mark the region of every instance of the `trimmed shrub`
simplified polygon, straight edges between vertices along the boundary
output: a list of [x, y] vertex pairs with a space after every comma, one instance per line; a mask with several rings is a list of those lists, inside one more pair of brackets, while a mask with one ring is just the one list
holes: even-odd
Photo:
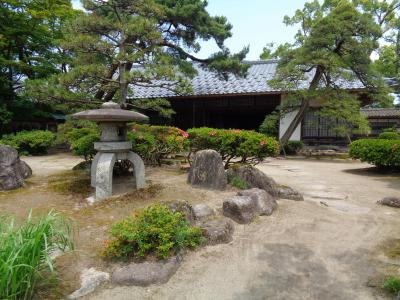
[[75, 129], [91, 129], [99, 133], [97, 124], [93, 122], [85, 120], [68, 120], [63, 124], [58, 125], [57, 131], [56, 144], [61, 144], [65, 143], [69, 145], [71, 144], [71, 138], [74, 138], [74, 136], [70, 136], [70, 133]]
[[352, 158], [356, 159], [373, 164], [380, 167], [385, 167], [400, 168], [400, 140], [369, 139], [361, 139], [350, 143], [350, 149], [349, 154]]
[[184, 131], [176, 127], [143, 125], [135, 124], [130, 124], [130, 129], [128, 132], [128, 139], [132, 141], [133, 151], [140, 155], [148, 164], [156, 164], [161, 165], [161, 161], [169, 155], [172, 155], [189, 150], [188, 134]]
[[50, 211], [47, 215], [37, 220], [33, 220], [30, 215], [22, 225], [17, 228], [14, 225], [14, 220], [6, 218], [0, 218], [0, 235], [1, 239], [0, 248], [0, 299], [32, 299], [37, 289], [39, 283], [50, 283], [54, 284], [56, 280], [53, 261], [50, 257], [51, 253], [58, 249], [63, 251], [73, 248], [70, 226], [56, 213]]
[[304, 148], [304, 143], [301, 141], [289, 141], [283, 145], [286, 154], [292, 155], [296, 154], [301, 150]]
[[382, 287], [386, 290], [396, 295], [399, 295], [400, 293], [400, 279], [394, 277], [390, 277], [383, 283]]
[[400, 134], [396, 132], [381, 132], [383, 133], [379, 134], [379, 139], [396, 140], [400, 140]]
[[[71, 140], [71, 144], [70, 148], [75, 155], [83, 156], [86, 161], [88, 161], [92, 160], [96, 153], [96, 151], [94, 148], [94, 142], [98, 142], [100, 139], [99, 133], [95, 132], [90, 132], [74, 140]], [[83, 129], [75, 129], [81, 131], [86, 131], [84, 127]]]
[[113, 225], [111, 231], [111, 239], [104, 242], [105, 246], [104, 255], [111, 258], [131, 258], [129, 257], [143, 258], [154, 253], [159, 258], [166, 258], [184, 248], [194, 248], [205, 241], [201, 229], [196, 227], [191, 227], [188, 222], [184, 213], [180, 212], [172, 212], [166, 205], [154, 204], [128, 218], [121, 221]]
[[239, 162], [252, 164], [254, 165], [260, 162], [265, 158], [269, 156], [277, 156], [279, 153], [279, 144], [275, 139], [254, 131], [240, 130], [236, 130], [232, 129], [228, 130], [222, 129], [204, 128], [194, 128], [188, 130], [191, 152], [207, 149], [211, 149], [215, 150], [221, 154], [222, 158], [225, 162], [225, 168], [228, 168], [230, 164]]
[[279, 134], [279, 125], [280, 117], [278, 113], [276, 112], [272, 112], [274, 113], [267, 114], [264, 120], [260, 126], [258, 131], [268, 136], [278, 138]]
[[55, 136], [51, 131], [37, 130], [32, 131], [22, 131], [15, 134], [4, 135], [0, 141], [0, 145], [1, 144], [9, 145], [16, 149], [22, 154], [29, 154], [34, 155], [43, 154], [47, 153], [48, 149], [52, 146], [54, 142]]

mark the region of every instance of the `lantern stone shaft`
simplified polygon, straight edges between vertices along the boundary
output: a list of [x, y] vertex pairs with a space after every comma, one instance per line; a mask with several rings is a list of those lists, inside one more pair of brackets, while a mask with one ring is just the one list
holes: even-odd
[[132, 147], [132, 143], [127, 140], [127, 122], [132, 121], [140, 122], [149, 119], [145, 115], [135, 112], [120, 109], [120, 105], [111, 101], [103, 104], [100, 109], [83, 111], [73, 115], [74, 119], [90, 120], [98, 123], [100, 131], [100, 142], [94, 143], [94, 148], [98, 151], [92, 162], [91, 169], [91, 185], [96, 189], [95, 200], [102, 200], [112, 195], [113, 172], [114, 163], [118, 160], [128, 160], [133, 164], [136, 189], [144, 188], [145, 182], [145, 170], [143, 160], [135, 153], [131, 151]]

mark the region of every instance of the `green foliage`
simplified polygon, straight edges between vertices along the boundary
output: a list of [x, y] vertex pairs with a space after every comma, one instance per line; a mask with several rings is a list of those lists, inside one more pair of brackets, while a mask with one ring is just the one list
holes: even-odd
[[0, 144], [4, 144], [9, 145], [13, 147], [18, 150], [22, 154], [29, 154], [34, 155], [43, 154], [47, 153], [47, 150], [52, 146], [54, 142], [55, 136], [52, 132], [48, 131], [38, 130], [32, 131], [22, 131], [15, 134], [4, 135], [0, 141]]
[[[143, 108], [160, 109], [161, 115], [170, 115], [172, 112], [169, 106], [165, 106], [159, 101], [149, 100], [148, 103], [132, 101], [129, 96], [134, 95], [134, 85], [145, 86], [158, 86], [183, 94], [191, 91], [190, 79], [197, 73], [196, 68], [189, 61], [198, 62], [201, 67], [207, 67], [225, 77], [230, 73], [244, 76], [249, 66], [241, 63], [248, 51], [248, 47], [237, 53], [232, 55], [223, 42], [231, 36], [231, 25], [224, 16], [210, 16], [207, 10], [207, 1], [199, 0], [182, 0], [178, 2], [170, 0], [154, 0], [124, 1], [120, 0], [104, 1], [84, 0], [83, 6], [86, 12], [69, 24], [65, 31], [65, 37], [60, 45], [73, 55], [69, 71], [35, 83], [29, 86], [31, 92], [41, 101], [68, 103], [75, 106], [84, 103], [102, 102], [118, 98], [123, 102], [127, 101]], [[196, 56], [202, 40], [215, 42], [220, 50], [204, 60]]]
[[228, 180], [229, 184], [242, 190], [245, 190], [249, 188], [249, 186], [248, 182], [238, 176], [229, 174], [231, 175], [228, 175]]
[[128, 139], [133, 143], [133, 151], [137, 153], [149, 164], [156, 164], [161, 165], [162, 159], [169, 155], [187, 151], [189, 148], [188, 134], [184, 131], [175, 127], [132, 124], [128, 133]]
[[280, 117], [278, 113], [279, 112], [272, 112], [274, 113], [267, 114], [264, 120], [260, 126], [258, 131], [268, 136], [278, 138], [279, 132], [279, 125]]
[[381, 132], [383, 133], [379, 134], [379, 139], [396, 140], [400, 140], [400, 134], [396, 132]]
[[113, 225], [111, 231], [111, 239], [105, 242], [106, 248], [104, 252], [105, 256], [113, 258], [143, 258], [151, 254], [155, 254], [159, 258], [167, 258], [185, 248], [194, 248], [201, 244], [204, 240], [201, 229], [196, 227], [190, 227], [183, 212], [173, 212], [165, 205], [154, 204], [124, 220]]
[[59, 144], [66, 143], [70, 145], [74, 137], [74, 135], [70, 136], [71, 132], [75, 129], [82, 129], [80, 128], [91, 129], [96, 130], [98, 133], [98, 127], [96, 123], [90, 121], [82, 120], [74, 120], [70, 119], [65, 122], [65, 123], [58, 125], [57, 132], [56, 140], [56, 144]]
[[384, 282], [382, 287], [392, 293], [398, 295], [400, 292], [400, 279], [394, 277], [390, 277]]
[[225, 163], [225, 168], [228, 168], [230, 164], [234, 163], [238, 160], [243, 163], [249, 163], [256, 164], [262, 161], [266, 157], [271, 156], [275, 156], [279, 154], [279, 144], [275, 139], [254, 131], [217, 129], [202, 127], [204, 128], [194, 128], [188, 130], [190, 144], [192, 151], [196, 151], [206, 149], [213, 149], [220, 153]]
[[91, 161], [96, 153], [96, 151], [94, 148], [94, 142], [98, 142], [100, 139], [99, 133], [94, 131], [93, 129], [89, 129], [83, 128], [81, 129], [74, 129], [74, 133], [78, 133], [76, 132], [79, 131], [79, 134], [83, 134], [82, 136], [76, 139], [71, 139], [71, 148], [72, 152], [76, 155], [83, 156], [86, 161]]
[[301, 141], [289, 141], [285, 143], [284, 146], [285, 153], [291, 155], [296, 154], [301, 150], [304, 148], [304, 143]]
[[0, 248], [0, 299], [32, 299], [40, 283], [55, 283], [55, 268], [52, 260], [49, 256], [56, 250], [62, 250], [73, 249], [70, 226], [59, 214], [51, 211], [45, 216], [35, 220], [30, 216], [17, 228], [13, 219], [0, 218], [0, 235], [1, 239]]
[[[271, 86], [279, 90], [293, 91], [288, 95], [297, 101], [292, 101], [289, 108], [293, 111], [300, 108], [292, 122], [282, 137], [283, 144], [288, 140], [299, 123], [303, 120], [308, 107], [315, 102], [324, 100], [321, 114], [334, 118], [338, 117], [342, 123], [355, 124], [356, 128], [363, 131], [368, 130], [365, 119], [360, 115], [358, 98], [342, 90], [344, 81], [353, 82], [357, 80], [365, 86], [365, 94], [385, 106], [392, 105], [393, 98], [388, 95], [389, 90], [385, 86], [382, 76], [375, 69], [370, 58], [371, 53], [379, 48], [378, 40], [383, 36], [381, 27], [387, 24], [385, 20], [377, 21], [374, 16], [389, 18], [393, 17], [392, 8], [384, 7], [385, 1], [374, 1], [377, 7], [365, 4], [372, 1], [330, 0], [306, 2], [303, 9], [298, 9], [292, 17], [285, 16], [284, 23], [288, 25], [295, 25], [302, 29], [297, 32], [294, 44], [282, 46], [279, 53], [280, 60], [275, 78], [269, 82]], [[337, 132], [343, 135], [349, 135], [344, 125]]]
[[349, 154], [352, 158], [356, 159], [373, 164], [380, 167], [400, 168], [400, 140], [369, 139], [361, 139], [350, 143], [350, 149]]

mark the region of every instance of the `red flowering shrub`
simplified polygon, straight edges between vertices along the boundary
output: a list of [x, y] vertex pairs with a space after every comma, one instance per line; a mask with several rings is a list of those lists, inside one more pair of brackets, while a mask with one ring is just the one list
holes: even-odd
[[382, 167], [400, 168], [400, 140], [373, 139], [361, 139], [351, 143], [349, 153], [352, 158], [357, 159]]
[[279, 154], [279, 145], [276, 139], [272, 138], [260, 133], [253, 131], [233, 129], [228, 130], [222, 129], [204, 128], [194, 128], [188, 130], [190, 145], [192, 152], [205, 149], [213, 149], [220, 153], [225, 163], [225, 167], [228, 168], [230, 164], [238, 162], [245, 163], [256, 164], [260, 162], [265, 158], [269, 156], [275, 156]]
[[156, 164], [160, 165], [162, 159], [169, 155], [181, 152], [188, 151], [189, 148], [188, 133], [176, 127], [162, 126], [141, 125], [133, 123], [128, 131], [128, 139], [132, 141], [133, 151], [140, 155], [148, 164]]

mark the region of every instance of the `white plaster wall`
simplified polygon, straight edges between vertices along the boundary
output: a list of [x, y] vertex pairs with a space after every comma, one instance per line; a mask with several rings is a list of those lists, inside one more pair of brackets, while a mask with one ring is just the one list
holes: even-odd
[[[297, 110], [287, 114], [280, 119], [279, 134], [279, 138], [281, 138], [289, 126], [291, 122], [294, 118], [297, 113]], [[297, 127], [292, 135], [289, 140], [294, 141], [300, 141], [301, 139], [301, 122]]]

